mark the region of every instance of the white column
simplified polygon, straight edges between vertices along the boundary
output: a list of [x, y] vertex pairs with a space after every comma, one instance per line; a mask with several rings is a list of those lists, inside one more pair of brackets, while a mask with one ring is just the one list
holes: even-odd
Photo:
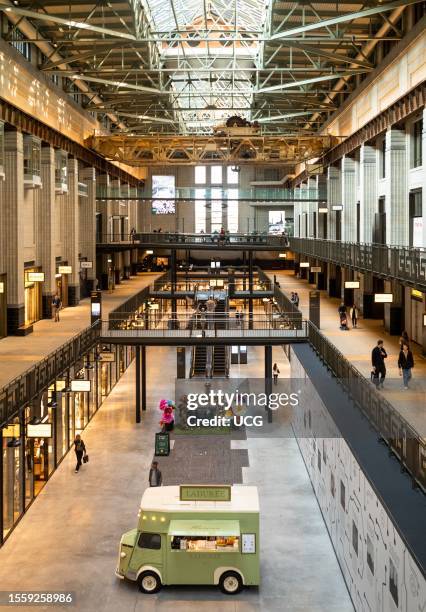
[[328, 216], [328, 239], [336, 239], [336, 213], [332, 211], [332, 205], [341, 205], [341, 175], [340, 168], [333, 166], [329, 166], [327, 170], [327, 203], [329, 211]]
[[81, 171], [80, 175], [81, 181], [86, 184], [88, 193], [87, 197], [80, 197], [79, 200], [80, 211], [79, 215], [80, 225], [80, 252], [83, 257], [87, 258], [88, 261], [92, 261], [92, 268], [87, 270], [87, 279], [94, 281], [96, 277], [96, 173], [94, 168], [86, 168]]
[[345, 156], [342, 159], [342, 178], [341, 182], [342, 186], [342, 196], [341, 201], [343, 205], [342, 218], [342, 233], [341, 237], [342, 241], [352, 242], [356, 242], [356, 189], [355, 160], [349, 157]]
[[78, 304], [80, 299], [80, 289], [79, 260], [78, 256], [79, 252], [79, 213], [78, 190], [78, 161], [73, 158], [68, 158], [68, 191], [64, 196], [64, 207], [63, 216], [65, 229], [63, 243], [63, 256], [68, 265], [72, 267], [72, 272], [68, 277], [68, 302], [70, 306], [74, 306]]
[[2, 210], [3, 220], [2, 225], [1, 246], [3, 266], [2, 270], [7, 274], [8, 333], [11, 333], [24, 323], [25, 318], [24, 295], [24, 253], [23, 242], [25, 217], [23, 213], [24, 209], [23, 145], [23, 138], [21, 133], [16, 131], [6, 131], [4, 147], [5, 163], [5, 178], [3, 186], [3, 195]]
[[108, 197], [110, 189], [110, 179], [108, 174], [98, 176], [97, 183], [102, 199], [98, 199], [96, 202], [97, 211], [101, 214], [101, 222], [102, 242], [107, 242], [111, 241], [111, 236], [110, 236], [112, 229], [110, 225], [110, 207]]
[[55, 235], [56, 223], [56, 216], [59, 212], [56, 208], [55, 173], [55, 152], [52, 146], [43, 146], [41, 150], [41, 177], [42, 185], [39, 196], [36, 201], [36, 247], [37, 263], [40, 264], [45, 275], [45, 279], [42, 286], [43, 294], [43, 316], [48, 318], [51, 314], [51, 305], [52, 297], [56, 292], [56, 281], [55, 277], [56, 271], [56, 243], [59, 242], [60, 237]]
[[409, 213], [407, 179], [406, 135], [404, 130], [391, 129], [386, 132], [386, 174], [388, 178], [388, 190], [386, 200], [386, 214], [387, 218], [386, 229], [386, 243], [390, 245], [409, 245]]
[[365, 144], [361, 146], [360, 155], [360, 233], [361, 241], [367, 243], [371, 243], [373, 239], [374, 215], [377, 208], [377, 157], [375, 147]]

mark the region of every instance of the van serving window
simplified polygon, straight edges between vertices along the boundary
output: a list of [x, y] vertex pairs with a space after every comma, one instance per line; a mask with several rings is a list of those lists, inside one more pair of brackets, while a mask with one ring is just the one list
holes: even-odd
[[140, 548], [152, 549], [157, 550], [161, 549], [161, 537], [159, 534], [147, 533], [141, 533], [139, 537], [138, 544]]

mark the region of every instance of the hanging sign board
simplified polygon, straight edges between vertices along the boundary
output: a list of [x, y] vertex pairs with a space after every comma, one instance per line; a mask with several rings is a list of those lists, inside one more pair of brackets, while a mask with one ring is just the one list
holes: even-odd
[[328, 213], [328, 208], [324, 207], [320, 207], [319, 206], [318, 211], [320, 214], [324, 214]]
[[343, 206], [341, 205], [333, 205], [332, 208], [333, 211], [341, 211], [343, 210]]
[[44, 272], [28, 272], [27, 275], [27, 281], [30, 282], [44, 282], [45, 278], [45, 276]]
[[374, 294], [374, 299], [375, 303], [392, 303], [393, 299], [393, 294], [391, 293], [385, 293], [381, 294], [377, 293], [378, 294]]
[[3, 294], [4, 292], [4, 282], [0, 282], [0, 294]]
[[72, 274], [72, 266], [58, 266], [58, 273], [61, 274]]
[[180, 485], [180, 501], [200, 501], [227, 502], [231, 501], [231, 485]]
[[313, 273], [320, 273], [322, 270], [321, 266], [314, 266], [310, 268], [310, 272]]
[[81, 266], [81, 269], [92, 269], [93, 267], [93, 262], [91, 261], [82, 261], [80, 262]]
[[39, 424], [27, 424], [27, 437], [34, 438], [42, 438], [40, 437], [51, 438], [52, 436], [52, 423], [41, 423]]
[[170, 453], [170, 440], [169, 433], [155, 433], [155, 456], [168, 456]]
[[344, 288], [347, 289], [359, 289], [360, 287], [360, 282], [358, 281], [345, 281]]
[[106, 362], [114, 362], [115, 360], [115, 356], [114, 352], [108, 352], [104, 351], [106, 352], [100, 352], [99, 355], [99, 361]]
[[3, 438], [19, 438], [20, 436], [20, 425], [18, 424], [11, 424], [6, 427], [2, 429], [2, 434]]
[[91, 381], [89, 380], [71, 380], [71, 391], [80, 392], [78, 391], [89, 392], [91, 391]]
[[310, 266], [309, 262], [302, 262], [299, 264], [301, 268], [308, 268]]

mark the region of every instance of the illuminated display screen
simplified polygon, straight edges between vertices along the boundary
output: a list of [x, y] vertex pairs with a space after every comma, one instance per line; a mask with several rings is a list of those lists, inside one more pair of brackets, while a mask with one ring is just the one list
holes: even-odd
[[[152, 210], [153, 214], [173, 214], [176, 212], [174, 199], [176, 195], [175, 186], [175, 176], [159, 175], [152, 175], [152, 198], [166, 198], [164, 199], [156, 199], [152, 201]], [[174, 198], [172, 199], [165, 199], [167, 198]]]

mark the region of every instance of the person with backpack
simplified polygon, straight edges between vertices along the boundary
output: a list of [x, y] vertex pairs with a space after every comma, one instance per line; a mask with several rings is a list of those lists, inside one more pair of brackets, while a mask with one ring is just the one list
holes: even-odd
[[79, 470], [82, 464], [82, 461], [87, 455], [85, 444], [80, 435], [81, 434], [76, 434], [74, 441], [74, 450], [76, 455], [77, 461], [76, 467], [75, 469], [75, 473], [79, 472]]
[[54, 321], [55, 322], [59, 322], [60, 318], [59, 317], [59, 312], [62, 306], [62, 303], [60, 298], [58, 294], [55, 294], [55, 295], [52, 300], [52, 314]]

